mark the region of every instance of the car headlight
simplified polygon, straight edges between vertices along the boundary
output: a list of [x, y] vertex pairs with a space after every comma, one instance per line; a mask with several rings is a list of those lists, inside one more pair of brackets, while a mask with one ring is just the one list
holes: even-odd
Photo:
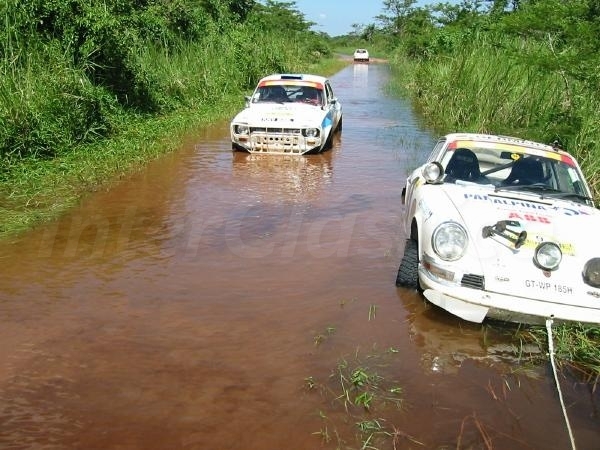
[[600, 288], [600, 258], [593, 258], [586, 262], [583, 271], [583, 278], [585, 283], [593, 287]]
[[426, 165], [425, 165], [422, 171], [422, 174], [425, 179], [427, 183], [431, 183], [435, 184], [440, 182], [443, 176], [443, 168], [439, 162], [432, 162]]
[[249, 134], [249, 130], [250, 132], [248, 125], [242, 124], [238, 124], [234, 126], [234, 130], [235, 134], [241, 135], [245, 135]]
[[552, 242], [541, 242], [536, 248], [534, 252], [534, 262], [536, 266], [543, 270], [552, 271], [557, 269], [562, 259], [562, 252], [557, 244]]
[[459, 224], [455, 222], [444, 222], [436, 227], [432, 236], [432, 245], [435, 252], [440, 258], [446, 261], [455, 261], [463, 256], [468, 244], [468, 237], [464, 228]]
[[315, 138], [319, 136], [319, 129], [317, 128], [306, 128], [303, 133], [305, 137]]

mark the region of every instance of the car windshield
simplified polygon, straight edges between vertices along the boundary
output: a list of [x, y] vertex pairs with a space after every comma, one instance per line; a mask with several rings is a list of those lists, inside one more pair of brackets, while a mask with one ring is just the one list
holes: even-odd
[[252, 103], [261, 103], [272, 102], [279, 103], [298, 102], [307, 103], [315, 105], [322, 105], [324, 97], [322, 90], [312, 85], [286, 84], [272, 84], [258, 87], [252, 97]]
[[489, 185], [497, 191], [526, 191], [547, 198], [564, 198], [584, 203], [591, 204], [590, 192], [578, 167], [571, 158], [557, 152], [515, 146], [499, 145], [495, 147], [486, 141], [479, 146], [477, 142], [468, 142], [468, 145], [450, 145], [439, 157], [445, 172], [444, 182], [468, 182]]

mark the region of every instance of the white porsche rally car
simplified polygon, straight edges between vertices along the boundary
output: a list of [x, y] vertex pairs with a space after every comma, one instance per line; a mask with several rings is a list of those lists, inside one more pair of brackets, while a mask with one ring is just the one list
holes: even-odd
[[281, 154], [293, 154], [302, 155], [310, 153], [318, 153], [332, 146], [334, 133], [342, 130], [342, 106], [334, 94], [330, 81], [325, 77], [307, 74], [274, 74], [261, 79], [251, 96], [246, 98], [246, 107], [235, 116], [230, 125], [230, 130], [233, 149], [254, 153]]
[[468, 321], [481, 322], [487, 317], [506, 321], [536, 324], [549, 320], [600, 324], [600, 241], [596, 238], [600, 227], [600, 211], [594, 206], [589, 188], [575, 159], [566, 152], [551, 146], [509, 137], [465, 133], [446, 135], [437, 142], [426, 163], [411, 173], [402, 192], [405, 207], [404, 224], [407, 240], [395, 285], [421, 290], [428, 301]]

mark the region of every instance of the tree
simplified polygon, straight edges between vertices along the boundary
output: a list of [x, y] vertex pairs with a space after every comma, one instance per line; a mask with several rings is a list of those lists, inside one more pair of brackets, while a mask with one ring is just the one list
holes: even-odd
[[383, 0], [384, 10], [387, 14], [380, 15], [376, 17], [382, 24], [385, 30], [396, 36], [401, 35], [405, 26], [407, 18], [413, 10], [413, 6], [416, 2], [416, 0]]
[[288, 33], [301, 32], [307, 32], [316, 23], [306, 21], [304, 14], [297, 9], [295, 1], [287, 2], [282, 2], [271, 0], [267, 0], [264, 5], [257, 4], [254, 10], [254, 21], [258, 27], [264, 30], [283, 31]]
[[224, 20], [231, 20], [234, 22], [244, 22], [258, 3], [254, 0], [202, 0], [202, 6], [211, 16], [217, 23]]

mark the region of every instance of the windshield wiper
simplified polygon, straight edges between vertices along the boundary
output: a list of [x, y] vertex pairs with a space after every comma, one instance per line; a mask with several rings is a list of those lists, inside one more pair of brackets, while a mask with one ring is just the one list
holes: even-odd
[[532, 191], [537, 192], [535, 191], [540, 191], [556, 193], [561, 193], [561, 192], [543, 183], [532, 183], [534, 184], [514, 185], [500, 186], [496, 186], [494, 191], [497, 192], [501, 190], [506, 191], [525, 190]]
[[533, 183], [535, 184], [522, 185], [497, 186], [494, 191], [497, 192], [501, 190], [506, 191], [526, 190], [529, 192], [540, 192], [540, 199], [551, 198], [556, 198], [560, 199], [567, 198], [572, 198], [586, 202], [591, 202], [593, 199], [585, 195], [572, 192], [566, 192], [555, 189], [543, 183]]
[[593, 199], [585, 195], [571, 192], [565, 192], [558, 191], [554, 192], [551, 192], [543, 195], [548, 198], [574, 198], [580, 200], [586, 201], [587, 202], [591, 202]]

